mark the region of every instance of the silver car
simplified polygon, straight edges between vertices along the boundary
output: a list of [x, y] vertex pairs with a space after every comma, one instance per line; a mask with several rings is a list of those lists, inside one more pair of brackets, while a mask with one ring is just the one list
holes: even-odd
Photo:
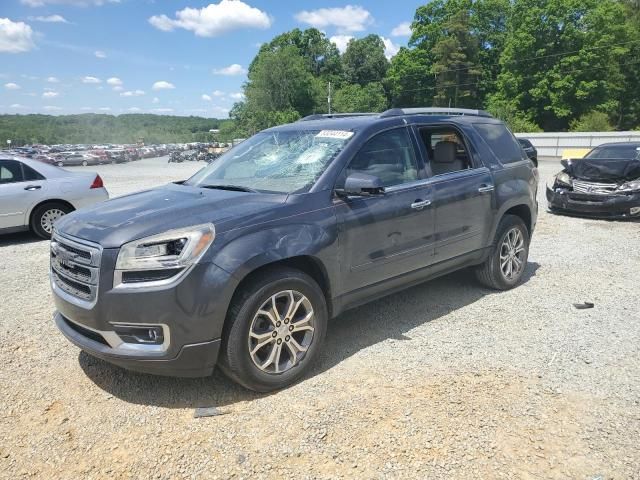
[[0, 156], [0, 234], [31, 229], [34, 233], [43, 238], [50, 238], [55, 221], [71, 211], [109, 199], [100, 176], [96, 173], [84, 172], [70, 172], [60, 168], [27, 159], [5, 156]]

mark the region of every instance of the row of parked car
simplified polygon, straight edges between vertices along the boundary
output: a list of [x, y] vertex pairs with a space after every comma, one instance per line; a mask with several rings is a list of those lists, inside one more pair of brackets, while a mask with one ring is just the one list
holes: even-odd
[[15, 148], [5, 152], [12, 155], [32, 159], [44, 163], [61, 167], [68, 166], [84, 166], [131, 162], [139, 159], [164, 156], [176, 152], [183, 152], [195, 150], [227, 149], [227, 144], [189, 143], [180, 144], [163, 144], [143, 146], [139, 145], [116, 145], [112, 144], [100, 145], [54, 145], [50, 146], [44, 145], [37, 145]]

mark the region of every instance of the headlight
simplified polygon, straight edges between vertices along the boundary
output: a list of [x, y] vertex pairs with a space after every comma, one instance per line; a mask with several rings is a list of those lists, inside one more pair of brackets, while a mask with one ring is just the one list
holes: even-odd
[[558, 184], [560, 184], [568, 186], [572, 186], [572, 182], [571, 178], [568, 173], [564, 172], [560, 172], [560, 173], [556, 175], [555, 179]]
[[165, 281], [178, 275], [201, 258], [215, 238], [215, 228], [211, 223], [182, 229], [177, 229], [131, 242], [122, 246], [117, 258], [116, 265], [115, 285], [122, 283], [145, 283]]
[[630, 192], [636, 191], [640, 191], [640, 179], [622, 184], [618, 189], [619, 191]]

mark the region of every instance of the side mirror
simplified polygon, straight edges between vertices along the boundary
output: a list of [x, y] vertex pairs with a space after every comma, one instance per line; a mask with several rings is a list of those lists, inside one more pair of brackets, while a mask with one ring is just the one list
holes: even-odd
[[363, 173], [352, 173], [346, 178], [344, 189], [340, 190], [338, 193], [349, 196], [349, 195], [358, 196], [367, 196], [384, 194], [385, 189], [382, 180], [378, 177]]

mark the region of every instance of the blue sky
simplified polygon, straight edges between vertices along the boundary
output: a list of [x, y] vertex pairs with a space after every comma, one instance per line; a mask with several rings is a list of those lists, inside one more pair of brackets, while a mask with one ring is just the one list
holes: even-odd
[[408, 40], [407, 23], [411, 21], [416, 8], [425, 1], [402, 0], [391, 2], [382, 0], [353, 3], [328, 0], [316, 1], [220, 0], [213, 2], [189, 0], [0, 0], [0, 113], [35, 113], [64, 114], [90, 112], [118, 114], [140, 112], [225, 118], [230, 107], [240, 98], [247, 67], [257, 52], [260, 44], [289, 29], [315, 26], [334, 39], [339, 48], [343, 48], [349, 38], [375, 33], [384, 37], [389, 57]]

